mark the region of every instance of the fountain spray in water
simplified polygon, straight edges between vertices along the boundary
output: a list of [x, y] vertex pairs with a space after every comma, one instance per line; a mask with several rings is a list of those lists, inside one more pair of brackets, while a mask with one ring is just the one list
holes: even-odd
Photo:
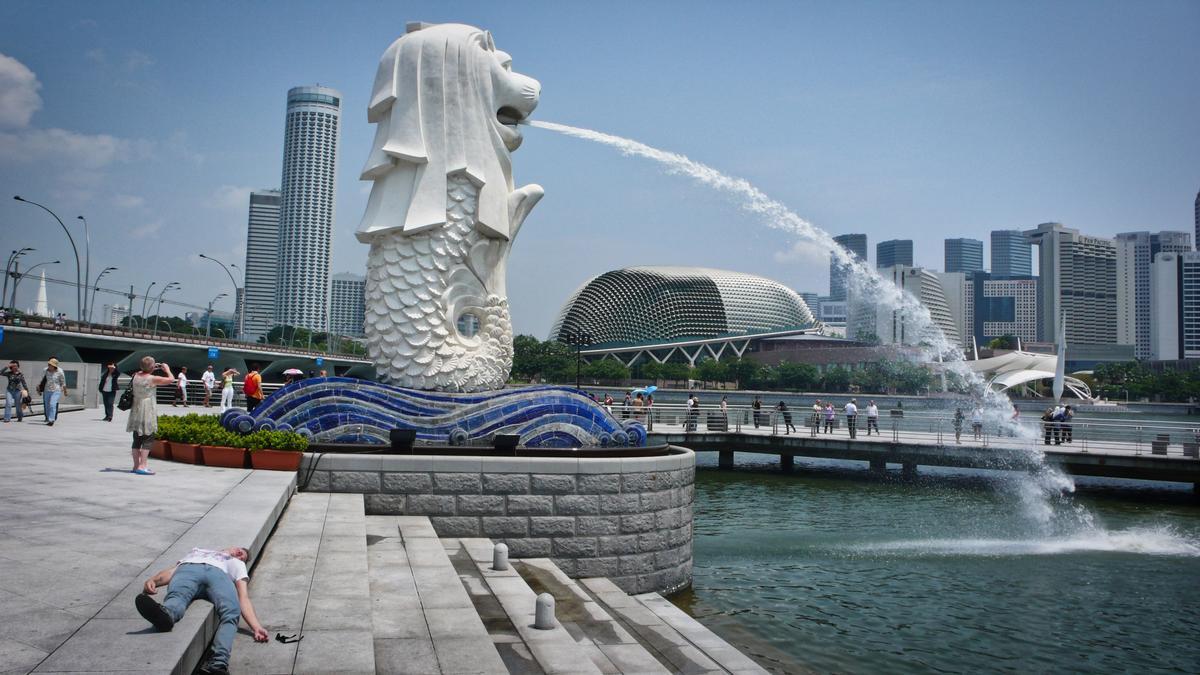
[[[613, 147], [623, 154], [651, 159], [663, 165], [668, 173], [685, 175], [700, 183], [732, 196], [742, 208], [761, 217], [768, 226], [793, 234], [830, 254], [833, 262], [845, 268], [850, 291], [857, 303], [870, 304], [878, 310], [899, 312], [920, 337], [925, 362], [936, 362], [982, 405], [985, 415], [994, 423], [1006, 423], [1013, 413], [1013, 406], [1005, 394], [992, 391], [982, 377], [966, 365], [962, 349], [948, 340], [927, 309], [910, 293], [887, 280], [836, 242], [830, 234], [812, 224], [744, 179], [729, 176], [713, 168], [677, 153], [661, 150], [633, 140], [588, 129], [532, 119], [529, 125]], [[1052, 503], [1075, 489], [1070, 477], [1043, 462], [1043, 454], [1033, 443], [1037, 431], [1024, 426], [1020, 430], [1028, 452], [1040, 467], [1027, 478], [1018, 479], [1015, 491], [1028, 517], [1048, 534], [1061, 528], [1061, 513]], [[1066, 509], [1078, 526], [1091, 527], [1091, 516], [1083, 508], [1073, 504]]]

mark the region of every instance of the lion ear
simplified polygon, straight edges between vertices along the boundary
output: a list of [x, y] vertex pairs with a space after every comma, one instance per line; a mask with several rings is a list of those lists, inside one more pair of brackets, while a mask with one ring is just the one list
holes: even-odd
[[493, 37], [490, 31], [484, 31], [486, 48], [490, 51], [495, 51], [495, 45]]

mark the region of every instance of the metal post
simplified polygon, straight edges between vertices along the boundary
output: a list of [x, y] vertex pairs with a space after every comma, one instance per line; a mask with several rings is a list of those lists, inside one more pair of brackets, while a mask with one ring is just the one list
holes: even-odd
[[136, 296], [134, 292], [134, 287], [131, 283], [129, 295], [127, 296], [128, 300], [128, 304], [127, 308], [129, 320], [129, 327], [132, 331], [133, 323], [132, 304]]
[[151, 337], [156, 337], [157, 333], [157, 329], [161, 312], [161, 306], [163, 297], [167, 291], [180, 287], [177, 282], [170, 282], [161, 290], [157, 300], [156, 319]]
[[[90, 277], [90, 229], [86, 219], [81, 215], [76, 219], [83, 221], [85, 229], [85, 268], [83, 277], [86, 282]], [[83, 298], [84, 306], [88, 308], [88, 288], [83, 288]], [[90, 310], [89, 308], [88, 321], [90, 325]], [[94, 292], [92, 295], [94, 304]]]
[[95, 293], [99, 291], [99, 285], [100, 279], [110, 271], [116, 271], [118, 267], [107, 267], [97, 275], [94, 286], [94, 290], [91, 296], [90, 303], [87, 314], [87, 323], [90, 325], [92, 321], [94, 307]]
[[[143, 298], [143, 308], [141, 314], [142, 323], [141, 328], [144, 330], [146, 319], [147, 304], [150, 291], [157, 282], [151, 282], [147, 289]], [[133, 322], [131, 314], [131, 325]]]
[[[12, 251], [6, 263], [5, 275], [3, 281], [3, 287], [0, 291], [0, 303], [2, 303], [7, 296], [8, 280], [12, 273], [11, 271], [13, 267], [24, 254], [29, 252], [37, 250], [30, 247], [24, 247], [20, 249]], [[15, 310], [15, 305], [11, 308]]]
[[[229, 277], [233, 285], [234, 289], [235, 308], [236, 308], [238, 291], [239, 289], [235, 278], [224, 263], [216, 259], [203, 254], [198, 254], [200, 258], [210, 260], [220, 265]], [[244, 319], [246, 303], [246, 299], [243, 294], [240, 311], [238, 311], [238, 316], [237, 320], [239, 337], [244, 334]], [[229, 266], [236, 267], [232, 262]]]
[[83, 317], [83, 304], [82, 299], [83, 282], [81, 278], [81, 269], [79, 255], [74, 240], [66, 226], [56, 214], [48, 208], [41, 204], [23, 198], [18, 195], [13, 198], [18, 201], [38, 206], [54, 217], [67, 235], [75, 257], [77, 278], [76, 282], [77, 300], [77, 316], [82, 323]]

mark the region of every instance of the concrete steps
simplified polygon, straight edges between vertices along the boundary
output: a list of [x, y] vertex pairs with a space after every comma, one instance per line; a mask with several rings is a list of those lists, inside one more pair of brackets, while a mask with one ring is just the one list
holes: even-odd
[[707, 673], [766, 674], [766, 670], [657, 593], [650, 593], [630, 596], [606, 578], [589, 578], [580, 580], [583, 587], [648, 649], [674, 673]]

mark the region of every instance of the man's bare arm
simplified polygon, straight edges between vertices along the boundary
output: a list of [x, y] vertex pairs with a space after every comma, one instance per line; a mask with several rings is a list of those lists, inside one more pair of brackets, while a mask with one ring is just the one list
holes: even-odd
[[258, 642], [265, 642], [269, 640], [269, 635], [259, 622], [250, 599], [248, 591], [248, 579], [241, 579], [236, 582], [240, 610], [243, 618], [254, 634], [254, 639]]
[[145, 593], [151, 595], [157, 593], [158, 587], [168, 585], [178, 565], [173, 565], [161, 571], [145, 582], [144, 589]]

